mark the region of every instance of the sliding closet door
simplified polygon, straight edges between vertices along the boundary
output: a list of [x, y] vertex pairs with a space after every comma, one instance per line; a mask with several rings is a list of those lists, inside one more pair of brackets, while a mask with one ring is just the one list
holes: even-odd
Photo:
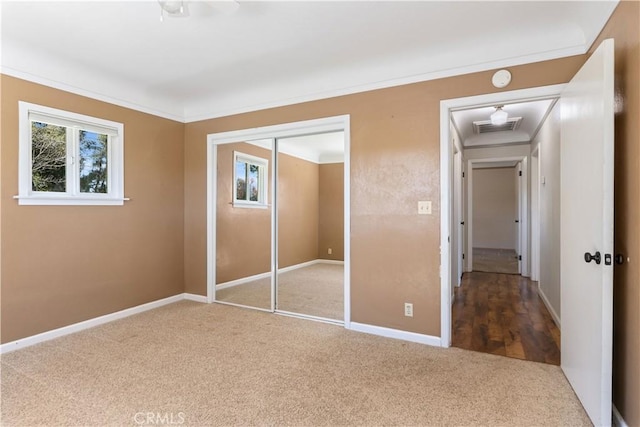
[[273, 228], [274, 217], [272, 200], [274, 196], [272, 155], [274, 139], [230, 143], [217, 145], [216, 198], [216, 280], [215, 299], [218, 301], [273, 311], [272, 290], [274, 285]]
[[344, 195], [344, 137], [342, 132], [277, 139], [277, 258], [278, 264], [276, 309], [280, 311], [340, 321], [344, 319], [344, 209], [343, 205]]

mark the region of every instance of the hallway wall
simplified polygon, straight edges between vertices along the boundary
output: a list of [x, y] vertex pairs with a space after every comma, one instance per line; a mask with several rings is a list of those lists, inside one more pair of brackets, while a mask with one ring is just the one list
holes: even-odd
[[532, 152], [536, 147], [540, 147], [539, 153], [540, 169], [539, 167], [540, 191], [539, 197], [540, 203], [540, 266], [539, 287], [555, 316], [559, 319], [561, 315], [560, 308], [560, 135], [560, 102], [558, 102], [545, 121], [538, 134], [532, 143]]
[[516, 188], [515, 167], [507, 168], [482, 168], [473, 170], [472, 198], [473, 221], [472, 225], [473, 243], [474, 248], [511, 249], [516, 250], [516, 230], [515, 221], [517, 217], [516, 206], [517, 202], [516, 195]]

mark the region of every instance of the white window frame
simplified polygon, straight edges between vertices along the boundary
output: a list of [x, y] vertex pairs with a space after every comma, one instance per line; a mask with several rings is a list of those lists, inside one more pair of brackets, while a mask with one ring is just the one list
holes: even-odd
[[[233, 151], [233, 206], [241, 208], [260, 208], [265, 209], [269, 207], [268, 200], [268, 179], [269, 175], [268, 170], [268, 159], [247, 154], [237, 151]], [[259, 166], [259, 194], [258, 201], [242, 200], [237, 199], [237, 185], [236, 164], [239, 160], [248, 164]], [[249, 193], [248, 182], [247, 184], [246, 192]]]
[[[15, 196], [18, 200], [19, 205], [123, 205], [124, 201], [129, 199], [124, 198], [124, 160], [123, 156], [124, 134], [124, 125], [120, 123], [71, 112], [21, 101], [19, 101], [19, 194]], [[78, 148], [74, 140], [67, 136], [67, 171], [66, 192], [45, 192], [32, 190], [32, 149], [31, 126], [32, 120], [38, 121], [42, 117], [46, 118], [47, 123], [74, 129], [95, 130], [109, 135], [107, 165], [107, 193], [82, 193], [79, 189], [79, 175]]]

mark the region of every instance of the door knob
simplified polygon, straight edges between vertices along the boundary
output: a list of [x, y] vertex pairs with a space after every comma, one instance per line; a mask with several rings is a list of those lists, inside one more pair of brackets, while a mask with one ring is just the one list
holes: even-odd
[[584, 255], [585, 262], [590, 263], [591, 261], [595, 261], [596, 264], [601, 264], [601, 254], [598, 250], [594, 255], [592, 255], [588, 252], [587, 251]]

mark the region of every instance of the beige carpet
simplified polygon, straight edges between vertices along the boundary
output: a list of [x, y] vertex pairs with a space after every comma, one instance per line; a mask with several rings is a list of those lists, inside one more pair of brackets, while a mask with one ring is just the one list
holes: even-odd
[[477, 248], [473, 248], [473, 271], [480, 272], [511, 274], [518, 274], [518, 265], [517, 254], [515, 250], [507, 249]]
[[1, 356], [2, 426], [143, 425], [148, 412], [154, 417], [173, 417], [174, 425], [397, 425], [570, 426], [589, 425], [589, 420], [558, 367], [451, 348], [443, 349], [348, 331], [343, 327], [217, 304], [210, 305], [184, 301]]
[[[279, 274], [278, 291], [278, 309], [291, 312], [339, 320], [343, 320], [344, 312], [344, 282], [343, 278], [344, 270], [343, 265], [327, 264], [315, 264], [310, 266]], [[216, 298], [221, 301], [230, 302], [255, 307], [270, 309], [270, 279], [266, 278], [216, 291]]]

